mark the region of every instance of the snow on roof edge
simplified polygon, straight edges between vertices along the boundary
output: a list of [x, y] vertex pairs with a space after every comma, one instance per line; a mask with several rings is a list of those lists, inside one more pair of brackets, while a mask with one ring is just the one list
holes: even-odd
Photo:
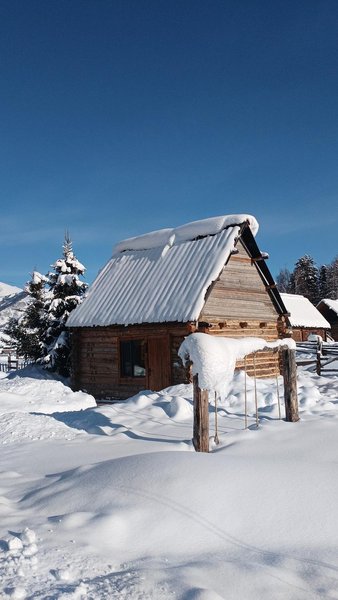
[[330, 309], [338, 315], [338, 299], [322, 299], [317, 306], [322, 302], [327, 305], [329, 309]]
[[246, 214], [234, 214], [208, 218], [201, 220], [191, 222], [175, 228], [168, 228], [150, 232], [136, 237], [128, 238], [117, 243], [113, 249], [113, 256], [119, 253], [130, 250], [145, 250], [158, 247], [172, 246], [187, 241], [193, 240], [197, 238], [219, 233], [226, 228], [248, 222], [253, 235], [257, 234], [259, 228], [259, 224], [254, 216]]

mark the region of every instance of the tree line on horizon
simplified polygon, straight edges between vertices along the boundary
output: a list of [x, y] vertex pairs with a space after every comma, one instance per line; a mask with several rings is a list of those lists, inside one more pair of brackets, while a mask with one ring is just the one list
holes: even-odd
[[280, 270], [276, 278], [277, 285], [280, 292], [303, 295], [311, 301], [315, 306], [323, 299], [338, 299], [338, 256], [333, 259], [331, 263], [317, 267], [313, 258], [307, 254], [298, 259], [292, 272], [285, 268]]

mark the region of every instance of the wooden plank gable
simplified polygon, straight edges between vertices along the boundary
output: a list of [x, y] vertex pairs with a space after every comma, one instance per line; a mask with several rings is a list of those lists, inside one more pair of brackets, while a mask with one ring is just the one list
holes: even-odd
[[218, 279], [213, 283], [208, 292], [205, 304], [201, 313], [200, 320], [205, 321], [236, 319], [249, 320], [255, 319], [263, 321], [275, 321], [278, 316], [254, 263], [251, 260], [240, 241], [237, 245], [238, 254], [233, 254], [223, 269]]

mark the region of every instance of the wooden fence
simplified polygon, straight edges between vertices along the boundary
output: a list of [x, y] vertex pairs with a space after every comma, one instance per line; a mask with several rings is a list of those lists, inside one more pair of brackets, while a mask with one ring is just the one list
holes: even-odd
[[28, 361], [23, 358], [9, 355], [8, 356], [2, 355], [0, 355], [0, 372], [4, 372], [6, 373], [21, 369], [28, 365], [31, 361]]
[[298, 342], [297, 345], [297, 359], [296, 357], [297, 366], [309, 366], [311, 370], [316, 371], [318, 375], [325, 374], [338, 374], [338, 343], [330, 343], [318, 341], [311, 342], [307, 341], [308, 342]]

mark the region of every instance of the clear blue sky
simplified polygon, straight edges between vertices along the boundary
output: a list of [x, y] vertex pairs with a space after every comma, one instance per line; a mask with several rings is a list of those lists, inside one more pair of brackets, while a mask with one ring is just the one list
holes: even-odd
[[0, 281], [22, 286], [34, 268], [44, 272], [60, 254], [65, 228], [69, 228], [77, 258], [86, 265], [89, 283], [111, 254], [112, 245], [118, 240], [153, 230], [215, 215], [243, 212], [256, 215], [261, 227], [257, 239], [260, 248], [270, 254], [269, 266], [274, 275], [285, 265], [291, 269], [298, 257], [309, 252], [319, 264], [331, 261], [338, 252], [338, 4], [337, 0], [276, 1], [234, 0], [2, 0], [0, 7], [0, 153], [1, 189], [0, 238], [1, 254]]

